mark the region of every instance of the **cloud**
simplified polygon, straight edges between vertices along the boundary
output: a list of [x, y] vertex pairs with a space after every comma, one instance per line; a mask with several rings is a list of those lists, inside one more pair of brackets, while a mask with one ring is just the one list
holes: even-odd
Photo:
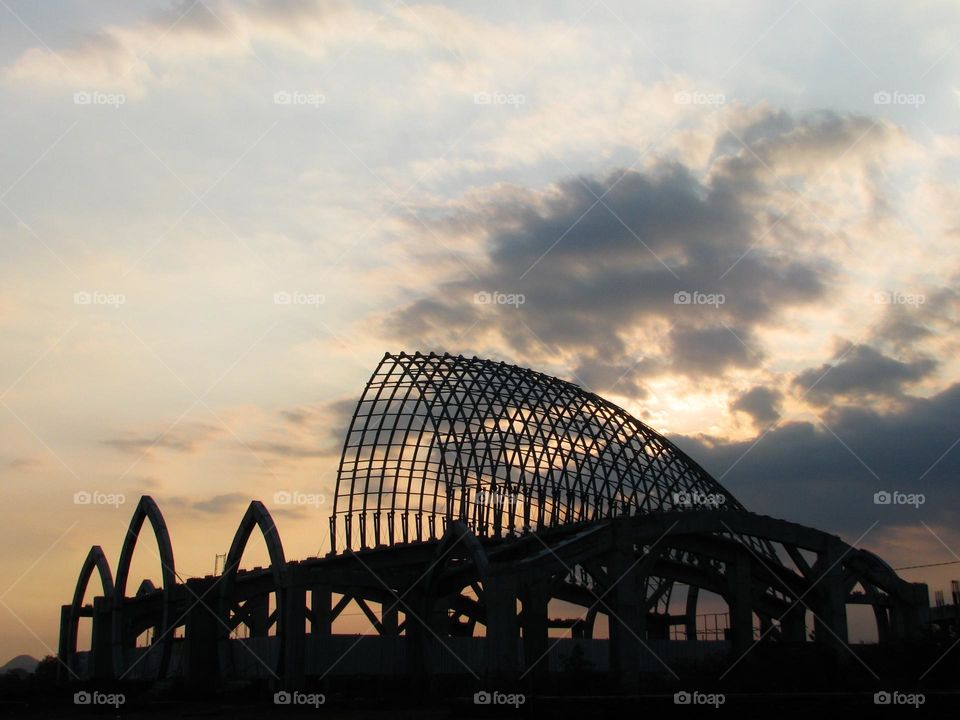
[[214, 496], [205, 500], [196, 501], [191, 504], [191, 508], [202, 513], [218, 514], [229, 513], [248, 504], [250, 501], [247, 496], [239, 493], [229, 493]]
[[639, 366], [648, 379], [656, 375], [721, 378], [731, 371], [764, 367], [766, 362], [765, 331], [785, 325], [788, 311], [824, 303], [843, 279], [831, 255], [813, 242], [825, 231], [786, 217], [797, 198], [783, 188], [776, 171], [782, 170], [801, 185], [831, 160], [844, 142], [857, 145], [841, 166], [853, 174], [901, 140], [898, 131], [865, 118], [822, 113], [796, 119], [785, 113], [742, 111], [736, 140], [726, 131], [716, 137], [712, 162], [705, 172], [665, 159], [643, 170], [618, 170], [599, 176], [567, 177], [540, 191], [497, 185], [432, 214], [431, 243], [444, 245], [441, 263], [455, 254], [462, 270], [382, 320], [381, 332], [419, 348], [504, 356], [526, 365], [559, 364], [580, 379], [590, 375], [599, 392], [615, 385], [620, 393], [642, 393], [643, 380], [635, 373]]
[[23, 471], [27, 472], [42, 467], [44, 463], [39, 457], [31, 456], [21, 456], [11, 458], [6, 461], [6, 465], [12, 470]]
[[767, 426], [779, 420], [781, 413], [781, 407], [784, 395], [777, 389], [764, 386], [756, 386], [738, 396], [730, 405], [730, 411], [745, 413], [750, 416], [755, 424], [759, 426]]
[[[733, 442], [705, 436], [670, 436], [677, 443], [754, 512], [765, 513], [832, 531], [843, 531], [855, 538], [875, 521], [894, 524], [917, 523], [921, 519], [955, 525], [960, 504], [960, 447], [957, 443], [957, 430], [960, 426], [960, 382], [929, 398], [905, 397], [899, 409], [885, 414], [869, 409], [843, 407], [827, 413], [821, 422], [788, 422], [754, 438]], [[873, 495], [881, 490], [926, 494], [926, 502], [918, 511], [909, 506], [875, 505]]]
[[207, 424], [199, 423], [177, 425], [163, 432], [145, 436], [128, 433], [120, 437], [103, 440], [103, 444], [125, 453], [138, 455], [143, 454], [148, 455], [157, 450], [167, 450], [180, 453], [195, 453], [200, 447], [223, 433], [221, 428]]
[[939, 365], [933, 358], [921, 357], [911, 361], [901, 361], [883, 354], [871, 346], [860, 344], [850, 346], [839, 354], [833, 363], [827, 363], [815, 368], [810, 368], [800, 373], [793, 382], [794, 388], [803, 394], [810, 402], [820, 405], [825, 405], [837, 399], [853, 399], [874, 396], [898, 397], [902, 395], [904, 386], [920, 381], [932, 373]]

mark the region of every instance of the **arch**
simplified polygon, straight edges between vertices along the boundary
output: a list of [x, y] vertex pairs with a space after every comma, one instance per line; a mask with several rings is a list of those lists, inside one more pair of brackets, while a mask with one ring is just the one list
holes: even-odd
[[73, 668], [73, 660], [77, 651], [79, 619], [85, 615], [83, 600], [94, 570], [97, 570], [104, 597], [108, 602], [112, 601], [114, 592], [114, 583], [109, 563], [101, 547], [96, 545], [91, 547], [81, 567], [72, 601], [70, 606], [62, 641], [61, 654], [63, 661], [68, 667]]
[[279, 674], [284, 652], [285, 620], [286, 561], [279, 533], [270, 513], [261, 501], [254, 500], [250, 503], [238, 527], [225, 560], [223, 575], [220, 581], [220, 613], [223, 623], [220, 632], [219, 653], [222, 672], [229, 675], [233, 666], [230, 648], [231, 617], [236, 589], [236, 580], [240, 561], [255, 527], [259, 528], [268, 550], [276, 595], [277, 635], [280, 646], [277, 663], [278, 667], [271, 669]]
[[162, 653], [157, 677], [165, 677], [169, 664], [172, 646], [171, 609], [176, 579], [176, 575], [172, 545], [164, 518], [156, 502], [149, 496], [142, 496], [133, 514], [122, 546], [114, 590], [113, 653], [115, 675], [121, 679], [131, 668], [126, 667], [125, 649], [128, 637], [124, 607], [126, 596], [126, 589], [133, 555], [145, 520], [149, 520], [158, 546], [162, 578], [162, 614], [158, 625], [160, 646]]
[[72, 606], [75, 610], [82, 607], [82, 602], [94, 570], [97, 570], [105, 598], [112, 599], [114, 591], [114, 583], [109, 563], [102, 549], [98, 544], [91, 547], [85, 559], [80, 572], [73, 597]]

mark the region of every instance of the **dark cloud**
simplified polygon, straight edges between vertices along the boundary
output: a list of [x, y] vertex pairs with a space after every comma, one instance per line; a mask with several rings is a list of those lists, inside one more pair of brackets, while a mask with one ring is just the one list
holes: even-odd
[[738, 396], [730, 405], [731, 411], [742, 412], [750, 416], [757, 426], [767, 426], [779, 420], [783, 394], [777, 389], [764, 386], [756, 386]]
[[862, 398], [868, 396], [898, 397], [902, 395], [904, 386], [918, 381], [926, 377], [935, 370], [938, 364], [931, 358], [923, 357], [910, 361], [901, 361], [885, 355], [869, 345], [853, 345], [844, 350], [833, 363], [827, 363], [815, 368], [810, 368], [800, 373], [794, 380], [794, 387], [809, 401], [815, 404], [825, 405], [838, 398]]
[[[824, 415], [823, 423], [789, 422], [756, 438], [738, 442], [724, 442], [706, 437], [675, 436], [671, 438], [732, 492], [751, 510], [845, 534], [848, 539], [855, 539], [875, 521], [901, 523], [937, 522], [956, 524], [960, 496], [960, 382], [930, 398], [905, 398], [899, 410], [886, 414], [858, 408], [841, 408]], [[882, 490], [926, 494], [926, 502], [922, 507], [874, 505], [873, 494]]]
[[675, 329], [671, 333], [671, 349], [673, 357], [673, 369], [694, 376], [714, 375], [719, 377], [730, 367], [756, 367], [763, 358], [750, 347], [750, 343], [755, 344], [748, 328], [735, 329], [722, 326], [697, 329], [685, 327]]
[[[462, 242], [465, 230], [482, 239], [479, 257], [464, 255], [472, 271], [442, 282], [425, 296], [384, 318], [384, 332], [416, 347], [488, 354], [491, 345], [519, 364], [536, 364], [548, 356], [568, 363], [578, 377], [593, 376], [601, 393], [607, 381], [623, 391], [642, 393], [642, 380], [632, 372], [642, 346], [645, 372], [719, 376], [730, 368], [758, 366], [765, 354], [756, 339], [760, 328], [780, 324], [789, 308], [824, 300], [836, 272], [826, 254], [801, 251], [769, 232], [777, 217], [770, 208], [783, 191], [763, 163], [813, 165], [819, 157], [825, 162], [844, 141], [852, 142], [872, 126], [869, 120], [822, 114], [802, 120], [772, 113], [742, 131], [758, 158], [730, 138], [719, 139], [712, 172], [703, 176], [678, 163], [664, 163], [648, 171], [620, 170], [603, 176], [567, 178], [543, 193], [496, 191], [483, 200], [472, 199], [436, 224], [436, 232]], [[495, 294], [522, 296], [525, 301], [516, 305], [488, 301]], [[700, 299], [682, 302], [678, 292]]]

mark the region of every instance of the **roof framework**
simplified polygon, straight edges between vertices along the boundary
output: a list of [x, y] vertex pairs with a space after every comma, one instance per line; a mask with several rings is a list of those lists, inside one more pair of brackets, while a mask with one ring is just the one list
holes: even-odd
[[360, 548], [438, 537], [449, 522], [459, 519], [480, 537], [501, 537], [545, 528], [615, 517], [685, 509], [743, 510], [742, 505], [711, 476], [670, 441], [616, 405], [573, 384], [536, 371], [489, 360], [449, 354], [386, 354], [369, 380], [356, 407], [342, 451], [331, 523], [332, 545]]

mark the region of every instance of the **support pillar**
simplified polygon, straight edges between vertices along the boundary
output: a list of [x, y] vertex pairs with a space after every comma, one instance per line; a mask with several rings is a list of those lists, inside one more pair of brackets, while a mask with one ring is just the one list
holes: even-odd
[[696, 617], [698, 604], [699, 586], [691, 585], [688, 589], [685, 612], [685, 630], [686, 640], [691, 642], [697, 639]]
[[278, 589], [278, 593], [284, 591], [283, 616], [278, 621], [283, 623], [282, 633], [283, 672], [282, 679], [284, 687], [291, 690], [303, 688], [305, 674], [306, 590], [302, 585], [292, 583], [284, 590]]
[[517, 615], [517, 578], [508, 573], [491, 573], [484, 588], [484, 594], [487, 604], [486, 674], [489, 680], [513, 680], [519, 675], [519, 655], [518, 651], [519, 625]]
[[746, 651], [753, 644], [753, 626], [751, 592], [751, 564], [749, 556], [742, 554], [738, 554], [735, 559], [727, 564], [726, 578], [727, 582], [727, 598], [730, 622], [729, 637], [732, 652], [738, 656]]
[[209, 598], [216, 598], [215, 593], [208, 593], [210, 582], [205, 580], [187, 580], [188, 586], [198, 600], [191, 607], [185, 619], [185, 637], [186, 671], [189, 684], [195, 687], [209, 688], [220, 677], [218, 640], [221, 627], [216, 609]]
[[533, 680], [543, 678], [549, 673], [548, 642], [548, 606], [550, 597], [549, 588], [545, 582], [534, 582], [521, 589], [520, 597], [522, 604], [522, 626], [524, 661], [524, 669]]
[[610, 667], [622, 692], [639, 693], [640, 648], [641, 616], [645, 615], [644, 598], [640, 590], [640, 578], [632, 550], [618, 549], [612, 553], [608, 563], [608, 575], [614, 585], [604, 599], [611, 608], [608, 616], [610, 639]]
[[835, 647], [848, 641], [846, 606], [847, 593], [843, 578], [842, 558], [843, 550], [840, 546], [832, 544], [819, 557], [816, 566], [818, 581], [816, 589], [818, 602], [815, 620], [815, 641], [824, 646]]

